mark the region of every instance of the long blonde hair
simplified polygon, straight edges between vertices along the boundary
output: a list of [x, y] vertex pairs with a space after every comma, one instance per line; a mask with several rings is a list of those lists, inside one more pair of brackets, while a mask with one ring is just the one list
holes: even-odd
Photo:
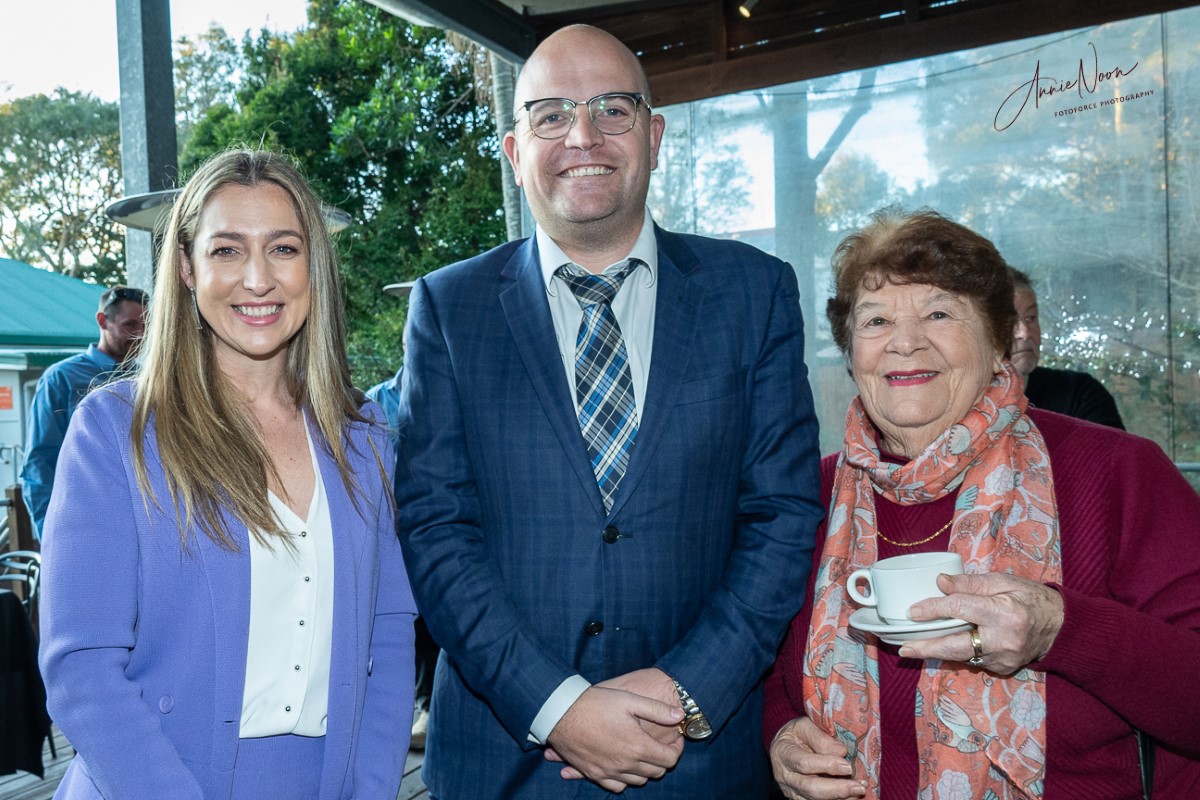
[[[213, 156], [194, 173], [175, 202], [163, 240], [151, 303], [147, 334], [141, 352], [132, 430], [135, 469], [143, 497], [161, 506], [148, 478], [145, 450], [145, 432], [153, 424], [162, 470], [175, 507], [181, 543], [186, 550], [191, 529], [196, 522], [214, 542], [233, 551], [238, 549], [221, 513], [226, 510], [264, 544], [285, 536], [268, 502], [268, 476], [276, 474], [264, 443], [234, 387], [216, 366], [211, 333], [201, 321], [181, 275], [182, 254], [191, 257], [200, 214], [215, 193], [228, 185], [255, 187], [270, 183], [283, 189], [293, 202], [309, 252], [310, 308], [307, 320], [287, 346], [286, 369], [287, 390], [297, 407], [307, 410], [322, 433], [322, 444], [337, 463], [345, 488], [357, 507], [359, 492], [346, 450], [348, 424], [366, 421], [359, 410], [360, 393], [352, 386], [345, 351], [345, 330], [336, 258], [317, 198], [296, 167], [280, 154], [261, 150], [231, 150]], [[383, 472], [378, 451], [375, 460]]]

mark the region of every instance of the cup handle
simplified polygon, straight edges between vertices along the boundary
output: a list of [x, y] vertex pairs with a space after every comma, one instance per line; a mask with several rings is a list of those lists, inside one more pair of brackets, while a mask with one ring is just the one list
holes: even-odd
[[[849, 576], [846, 586], [847, 592], [853, 600], [862, 606], [871, 607], [877, 607], [877, 601], [874, 588], [871, 579], [870, 570], [867, 568], [861, 568], [856, 570]], [[857, 585], [860, 579], [866, 582], [871, 591], [870, 596], [862, 594]]]

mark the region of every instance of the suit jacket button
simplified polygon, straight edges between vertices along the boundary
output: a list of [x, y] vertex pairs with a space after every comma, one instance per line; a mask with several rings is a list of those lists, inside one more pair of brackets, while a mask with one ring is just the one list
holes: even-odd
[[604, 630], [604, 626], [602, 622], [598, 621], [593, 621], [586, 626], [585, 633], [589, 636], [597, 636]]
[[602, 536], [604, 542], [610, 544], [614, 543], [620, 538], [620, 532], [615, 526], [609, 525], [604, 530]]
[[173, 707], [173, 697], [165, 695], [160, 698], [159, 705], [160, 711], [165, 714], [170, 712]]

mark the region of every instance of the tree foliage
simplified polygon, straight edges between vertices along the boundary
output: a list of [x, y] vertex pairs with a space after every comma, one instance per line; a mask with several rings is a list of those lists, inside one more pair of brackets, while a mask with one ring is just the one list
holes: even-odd
[[[360, 0], [309, 0], [309, 26], [295, 34], [247, 33], [239, 45], [218, 25], [194, 39], [182, 37], [175, 42], [176, 110], [184, 178], [207, 156], [231, 146], [268, 146], [296, 157], [324, 201], [352, 214], [353, 224], [337, 236], [346, 301], [352, 371], [363, 387], [390, 375], [401, 362], [405, 302], [381, 293], [384, 284], [413, 279], [438, 267], [480, 252], [504, 240], [499, 153], [490, 115], [478, 96], [472, 70], [481, 56], [450, 45], [439, 30], [415, 27]], [[117, 105], [60, 90], [55, 95], [24, 98], [0, 107], [0, 248], [11, 257], [92, 281], [112, 283], [123, 279], [123, 230], [103, 216], [104, 207], [122, 194]]]
[[219, 102], [195, 127], [180, 165], [185, 176], [204, 158], [228, 146], [265, 144], [295, 156], [324, 200], [352, 214], [354, 224], [337, 236], [350, 327], [349, 346], [355, 380], [364, 387], [389, 375], [402, 361], [403, 303], [380, 292], [384, 284], [414, 279], [438, 267], [478, 253], [504, 240], [499, 155], [488, 111], [476, 100], [469, 57], [448, 45], [441, 31], [416, 27], [369, 4], [347, 0], [311, 0], [308, 28], [290, 37], [263, 35], [243, 42], [243, 70], [234, 105]]
[[9, 257], [89, 281], [112, 284], [123, 276], [123, 238], [121, 230], [104, 215], [104, 207], [120, 192], [119, 120], [117, 104], [103, 102], [93, 96], [59, 89], [52, 96], [33, 95], [0, 106], [0, 247]]
[[236, 88], [243, 64], [242, 50], [220, 25], [213, 23], [207, 31], [194, 38], [183, 36], [176, 38], [174, 49], [174, 65], [175, 107], [177, 123], [177, 138], [181, 155], [195, 126], [207, 113], [209, 109], [219, 105], [236, 107]]

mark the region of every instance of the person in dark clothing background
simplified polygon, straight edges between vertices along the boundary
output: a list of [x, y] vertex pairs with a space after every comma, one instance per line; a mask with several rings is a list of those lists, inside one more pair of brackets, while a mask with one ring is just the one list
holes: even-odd
[[1014, 303], [1017, 314], [1011, 357], [1011, 362], [1025, 381], [1025, 394], [1032, 404], [1041, 409], [1055, 412], [1124, 430], [1124, 426], [1114, 398], [1098, 380], [1087, 373], [1039, 366], [1041, 337], [1037, 297], [1028, 274], [1011, 268], [1014, 290]]

